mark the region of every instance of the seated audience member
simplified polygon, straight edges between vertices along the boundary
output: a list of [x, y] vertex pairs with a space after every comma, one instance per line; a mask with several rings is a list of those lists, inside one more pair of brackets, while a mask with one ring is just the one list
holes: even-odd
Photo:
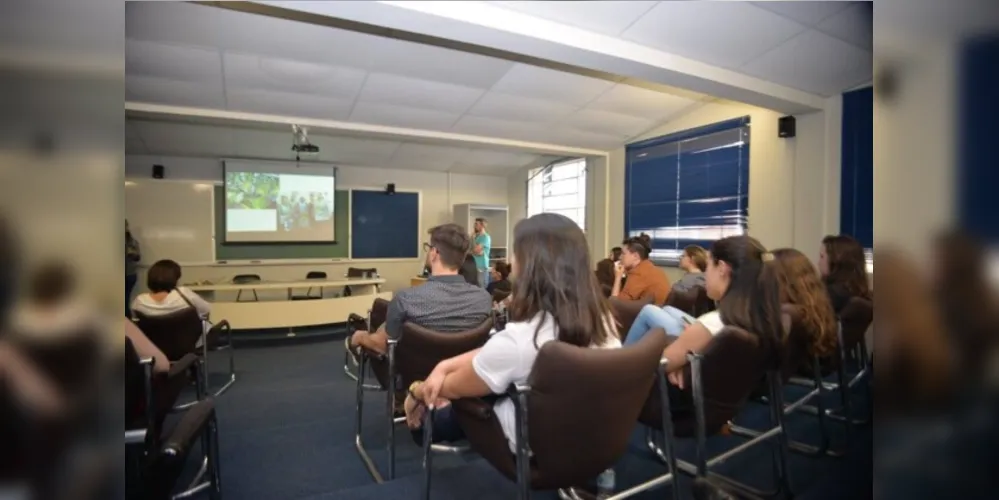
[[[669, 280], [665, 273], [654, 265], [649, 259], [651, 251], [650, 239], [648, 235], [642, 234], [641, 236], [629, 238], [625, 240], [619, 265], [615, 267], [615, 281], [612, 292], [612, 296], [625, 300], [638, 300], [652, 297], [655, 305], [661, 306], [665, 304], [671, 287]], [[622, 284], [625, 273], [627, 273], [627, 281]]]
[[823, 357], [833, 354], [837, 348], [837, 320], [826, 290], [814, 265], [803, 253], [795, 249], [785, 248], [773, 251], [781, 287], [781, 303], [794, 305], [799, 309], [804, 326], [811, 338], [810, 353], [816, 356]]
[[612, 262], [616, 263], [620, 261], [622, 253], [622, 247], [613, 247], [608, 257]]
[[[590, 262], [585, 236], [576, 223], [560, 214], [542, 213], [520, 221], [515, 227], [512, 266], [513, 299], [509, 307], [509, 320], [504, 330], [494, 334], [482, 348], [440, 362], [426, 380], [413, 383], [405, 402], [407, 422], [419, 443], [423, 413], [429, 404], [437, 409], [433, 424], [433, 440], [453, 442], [464, 437], [448, 402], [455, 399], [503, 394], [511, 383], [527, 382], [540, 347], [550, 341], [560, 341], [583, 347], [619, 347], [610, 305], [602, 296], [593, 275], [577, 271], [587, 268]], [[511, 449], [515, 450], [515, 409], [509, 397], [495, 403], [494, 410]]]
[[134, 348], [140, 359], [147, 358], [152, 358], [154, 362], [153, 368], [156, 373], [165, 373], [169, 371], [170, 367], [170, 361], [166, 356], [141, 330], [131, 319], [125, 317], [125, 323], [124, 327], [125, 335], [131, 341]]
[[150, 317], [170, 314], [190, 307], [194, 308], [203, 319], [207, 319], [211, 311], [211, 305], [196, 293], [185, 287], [177, 286], [181, 276], [181, 266], [173, 260], [160, 260], [153, 264], [147, 273], [147, 284], [148, 292], [142, 293], [134, 299], [131, 307], [133, 311]]
[[476, 286], [480, 286], [479, 279], [479, 271], [473, 255], [468, 253], [464, 258], [464, 259], [459, 269], [458, 274], [468, 283]]
[[467, 276], [460, 276], [459, 271], [468, 254], [471, 240], [463, 228], [455, 224], [447, 224], [430, 228], [430, 242], [423, 244], [432, 273], [425, 284], [396, 292], [389, 305], [385, 322], [374, 332], [359, 331], [347, 339], [347, 349], [354, 354], [357, 346], [379, 353], [387, 352], [388, 339], [401, 337], [403, 324], [408, 321], [437, 332], [461, 332], [481, 325], [492, 314], [492, 299], [486, 291], [477, 285], [477, 280], [469, 281]]
[[603, 259], [597, 263], [595, 273], [598, 282], [605, 297], [610, 297], [615, 283], [615, 261], [608, 259]]
[[747, 236], [733, 236], [714, 241], [709, 254], [705, 287], [708, 296], [719, 303], [716, 310], [694, 318], [673, 307], [660, 308], [650, 305], [644, 307], [626, 337], [625, 345], [634, 344], [653, 327], [662, 327], [668, 335], [678, 337], [664, 350], [664, 357], [670, 361], [667, 368], [671, 382], [682, 389], [683, 379], [681, 368], [687, 364], [686, 353], [700, 352], [711, 342], [712, 338], [727, 326], [739, 327], [758, 337], [761, 348], [777, 351], [779, 343], [783, 336], [782, 331], [779, 281], [772, 255], [756, 240]]
[[510, 265], [505, 262], [501, 261], [495, 264], [494, 268], [491, 272], [491, 278], [489, 283], [486, 288], [487, 292], [495, 299], [499, 293], [505, 297], [510, 294], [511, 288], [511, 284], [509, 280], [510, 269]]
[[672, 291], [676, 292], [685, 293], [696, 287], [704, 287], [705, 281], [704, 272], [707, 265], [707, 251], [696, 244], [685, 247], [678, 266], [686, 273], [681, 279], [673, 284]]
[[819, 269], [827, 288], [834, 311], [838, 314], [852, 297], [871, 298], [870, 289], [866, 269], [866, 260], [862, 245], [855, 239], [847, 235], [829, 235], [823, 239], [819, 257]]

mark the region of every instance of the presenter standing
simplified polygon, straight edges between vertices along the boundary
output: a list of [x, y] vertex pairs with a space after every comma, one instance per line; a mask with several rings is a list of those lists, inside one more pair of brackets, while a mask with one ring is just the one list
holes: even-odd
[[487, 221], [483, 218], [476, 218], [474, 225], [474, 246], [472, 250], [478, 272], [478, 282], [481, 287], [486, 288], [489, 283], [489, 259], [491, 248], [491, 237], [486, 231]]
[[140, 247], [138, 242], [133, 236], [129, 229], [128, 222], [126, 219], [125, 224], [125, 313], [126, 317], [131, 317], [130, 305], [131, 301], [131, 296], [137, 280], [137, 265], [141, 258]]

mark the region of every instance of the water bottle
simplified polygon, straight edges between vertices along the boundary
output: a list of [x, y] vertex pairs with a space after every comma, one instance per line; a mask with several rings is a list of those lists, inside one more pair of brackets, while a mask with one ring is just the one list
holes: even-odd
[[615, 482], [615, 472], [613, 468], [609, 468], [600, 474], [597, 479], [597, 499], [605, 499], [609, 498], [614, 494]]

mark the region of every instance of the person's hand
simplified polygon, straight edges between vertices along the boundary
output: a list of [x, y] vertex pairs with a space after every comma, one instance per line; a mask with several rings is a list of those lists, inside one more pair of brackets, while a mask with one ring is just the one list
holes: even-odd
[[677, 387], [682, 390], [684, 388], [684, 384], [683, 369], [668, 373], [668, 378], [670, 382]]
[[361, 345], [360, 340], [363, 337], [369, 335], [368, 331], [358, 330], [352, 335], [350, 344], [355, 347]]
[[411, 395], [407, 395], [404, 404], [404, 409], [407, 426], [411, 429], [419, 429], [422, 424], [422, 420], [426, 410], [426, 407], [420, 402], [414, 399]]
[[614, 269], [615, 279], [620, 279], [623, 277], [624, 271], [623, 265], [619, 262], [615, 262]]
[[419, 390], [422, 401], [429, 407], [433, 409], [443, 407], [450, 403], [446, 400], [439, 397], [446, 375], [442, 370], [436, 368], [420, 386]]

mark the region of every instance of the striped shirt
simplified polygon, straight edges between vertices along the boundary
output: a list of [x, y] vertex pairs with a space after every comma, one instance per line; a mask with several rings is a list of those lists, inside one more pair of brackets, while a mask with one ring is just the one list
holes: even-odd
[[396, 294], [389, 305], [384, 328], [390, 338], [397, 338], [401, 337], [403, 324], [408, 321], [437, 332], [456, 333], [474, 328], [482, 324], [492, 314], [492, 299], [486, 289], [467, 283], [461, 275], [446, 275], [442, 276], [431, 276], [423, 285], [402, 290]]

